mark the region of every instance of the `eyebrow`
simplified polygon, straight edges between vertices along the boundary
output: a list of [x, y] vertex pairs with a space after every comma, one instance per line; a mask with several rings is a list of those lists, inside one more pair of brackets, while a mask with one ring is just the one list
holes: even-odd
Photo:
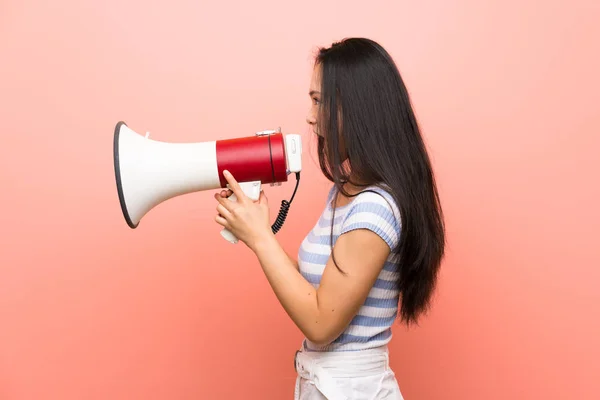
[[320, 93], [319, 91], [311, 90], [309, 93], [310, 96], [312, 96], [316, 94], [320, 94]]

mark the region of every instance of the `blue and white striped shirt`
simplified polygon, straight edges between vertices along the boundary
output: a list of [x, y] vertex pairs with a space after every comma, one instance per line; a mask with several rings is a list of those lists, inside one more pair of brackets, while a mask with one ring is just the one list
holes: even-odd
[[[318, 346], [305, 338], [303, 346], [307, 351], [354, 351], [381, 346], [388, 343], [392, 337], [391, 327], [397, 315], [399, 295], [398, 284], [399, 275], [397, 257], [391, 253], [371, 290], [366, 300], [343, 333], [331, 343], [325, 346]], [[335, 218], [333, 226], [333, 244], [341, 234], [356, 229], [368, 229], [379, 235], [391, 248], [395, 248], [399, 240], [401, 231], [400, 214], [393, 197], [383, 189], [376, 187], [367, 187], [378, 193], [364, 192], [353, 198], [350, 203], [335, 209]], [[326, 207], [316, 224], [301, 244], [298, 257], [300, 272], [314, 287], [318, 289], [323, 272], [331, 254], [330, 237], [333, 212], [332, 203], [335, 192], [335, 185], [329, 192]]]

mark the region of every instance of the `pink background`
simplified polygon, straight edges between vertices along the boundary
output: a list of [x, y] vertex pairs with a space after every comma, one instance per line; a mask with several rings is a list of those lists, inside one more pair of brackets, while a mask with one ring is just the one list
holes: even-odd
[[[417, 329], [395, 328], [391, 347], [393, 367], [406, 399], [597, 399], [600, 395], [600, 259], [599, 240], [600, 50], [600, 3], [594, 0], [556, 1], [302, 1], [204, 2], [194, 1], [0, 1], [0, 180], [2, 188], [0, 215], [0, 400], [49, 399], [291, 399], [295, 376], [291, 357], [303, 338], [277, 302], [252, 254], [244, 246], [232, 247], [220, 238], [212, 193], [203, 192], [171, 200], [154, 209], [134, 232], [127, 227], [119, 209], [112, 164], [113, 127], [122, 118], [134, 129], [165, 141], [200, 141], [251, 135], [258, 130], [280, 127], [287, 133], [301, 133], [305, 141], [304, 173], [298, 196], [279, 238], [292, 255], [320, 212], [328, 185], [318, 170], [316, 147], [304, 120], [310, 106], [308, 91], [312, 55], [316, 48], [347, 36], [368, 36], [382, 43], [395, 58], [408, 85], [434, 161], [448, 223], [449, 245], [434, 309]], [[293, 181], [278, 188], [266, 187], [273, 213], [293, 189]]]

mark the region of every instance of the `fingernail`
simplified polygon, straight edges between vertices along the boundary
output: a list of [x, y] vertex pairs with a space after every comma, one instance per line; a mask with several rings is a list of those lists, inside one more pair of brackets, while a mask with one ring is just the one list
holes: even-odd
[[229, 171], [225, 170], [223, 172], [224, 175], [229, 175]]

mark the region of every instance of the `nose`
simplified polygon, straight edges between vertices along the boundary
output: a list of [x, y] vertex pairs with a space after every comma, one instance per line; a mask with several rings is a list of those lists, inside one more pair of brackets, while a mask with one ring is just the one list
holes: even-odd
[[312, 113], [313, 112], [309, 112], [309, 113], [306, 118], [306, 122], [310, 125], [312, 125], [316, 124], [316, 120]]

